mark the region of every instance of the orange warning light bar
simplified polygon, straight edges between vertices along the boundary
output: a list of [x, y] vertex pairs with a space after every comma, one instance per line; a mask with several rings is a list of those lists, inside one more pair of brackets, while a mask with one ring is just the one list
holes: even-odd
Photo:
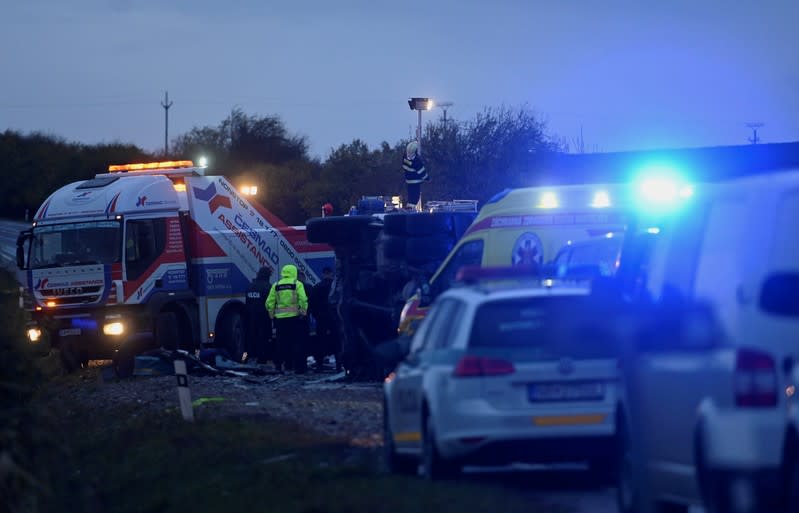
[[116, 165], [110, 165], [108, 169], [109, 172], [119, 172], [138, 171], [181, 168], [194, 167], [193, 161], [189, 160], [182, 160], [178, 161], [167, 161], [143, 163], [139, 163]]

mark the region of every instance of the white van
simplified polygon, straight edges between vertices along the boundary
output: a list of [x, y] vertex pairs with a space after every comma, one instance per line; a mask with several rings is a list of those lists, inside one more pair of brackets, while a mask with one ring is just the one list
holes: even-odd
[[703, 505], [709, 512], [799, 512], [799, 402], [796, 393], [799, 376], [799, 170], [744, 178], [726, 183], [697, 187], [694, 199], [695, 208], [662, 229], [648, 265], [646, 289], [658, 312], [683, 312], [682, 317], [657, 317], [660, 323], [635, 342], [631, 358], [625, 365], [628, 395], [620, 410], [621, 421], [619, 508], [623, 513], [657, 511], [660, 503]]

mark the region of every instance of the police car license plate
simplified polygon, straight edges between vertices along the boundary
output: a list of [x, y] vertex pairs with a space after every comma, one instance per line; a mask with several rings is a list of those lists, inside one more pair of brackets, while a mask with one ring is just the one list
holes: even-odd
[[602, 383], [596, 382], [582, 382], [578, 383], [556, 383], [534, 384], [528, 385], [528, 399], [533, 402], [554, 401], [598, 400], [604, 398], [604, 387]]
[[79, 328], [67, 328], [65, 329], [60, 329], [58, 333], [61, 337], [68, 336], [76, 336], [81, 334], [81, 329]]

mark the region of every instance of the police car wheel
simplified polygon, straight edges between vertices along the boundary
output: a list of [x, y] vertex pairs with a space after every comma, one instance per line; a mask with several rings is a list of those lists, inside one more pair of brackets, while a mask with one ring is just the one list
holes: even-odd
[[384, 450], [384, 457], [387, 469], [389, 473], [400, 474], [416, 474], [418, 467], [418, 462], [415, 458], [404, 455], [398, 454], [394, 442], [394, 435], [390, 425], [387, 405], [384, 400], [383, 411], [384, 430], [383, 434], [384, 440], [383, 446]]
[[454, 462], [449, 461], [442, 457], [438, 450], [437, 446], [436, 437], [433, 426], [432, 418], [429, 414], [424, 417], [422, 439], [422, 475], [428, 480], [439, 480], [453, 477], [458, 472], [458, 467]]

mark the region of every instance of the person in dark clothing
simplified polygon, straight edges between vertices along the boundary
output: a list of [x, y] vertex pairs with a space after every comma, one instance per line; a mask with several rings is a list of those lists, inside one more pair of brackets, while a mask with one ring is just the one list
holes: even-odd
[[[294, 347], [294, 352], [292, 356], [292, 360], [295, 373], [301, 374], [307, 371], [307, 358], [310, 354], [309, 349], [311, 345], [310, 341], [311, 337], [311, 315], [304, 315], [301, 327], [297, 333], [298, 337]], [[312, 287], [308, 284], [305, 272], [300, 270], [297, 279], [303, 286], [304, 290], [310, 291]]]
[[316, 362], [316, 369], [321, 371], [324, 357], [328, 355], [335, 355], [338, 369], [340, 366], [340, 351], [338, 347], [338, 335], [332, 308], [328, 301], [333, 281], [333, 271], [329, 268], [323, 268], [321, 281], [312, 288], [309, 297], [309, 311], [316, 321], [316, 330], [315, 343], [313, 349], [313, 355]]
[[407, 206], [415, 207], [417, 211], [421, 209], [421, 183], [430, 181], [429, 176], [421, 157], [419, 153], [419, 146], [417, 141], [411, 141], [406, 148], [406, 153], [402, 163], [402, 167], [407, 188]]
[[258, 363], [263, 364], [274, 357], [272, 345], [272, 321], [265, 306], [265, 302], [271, 287], [270, 281], [272, 269], [265, 266], [260, 269], [255, 277], [248, 287], [246, 294], [246, 305], [248, 322], [246, 334], [246, 349], [249, 361], [257, 359]]

